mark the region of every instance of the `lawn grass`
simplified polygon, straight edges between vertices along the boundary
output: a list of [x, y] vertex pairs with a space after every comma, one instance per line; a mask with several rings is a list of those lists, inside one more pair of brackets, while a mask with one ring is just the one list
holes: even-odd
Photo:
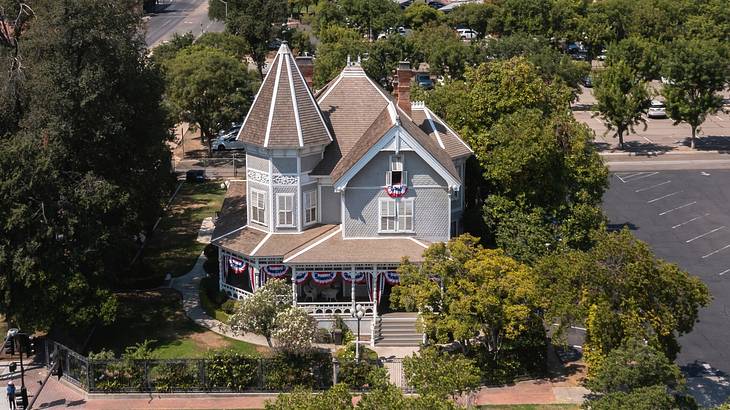
[[119, 355], [124, 352], [125, 348], [149, 340], [156, 341], [151, 345], [153, 357], [166, 359], [171, 358], [203, 358], [209, 351], [230, 350], [258, 356], [257, 346], [219, 335], [196, 324], [184, 315], [179, 294], [169, 288], [152, 291], [118, 294], [119, 308], [116, 321], [111, 324], [97, 328], [90, 342], [89, 351], [98, 352], [103, 349], [110, 350]]
[[480, 409], [489, 410], [578, 410], [582, 407], [577, 404], [516, 404], [512, 405], [487, 405], [479, 406]]
[[196, 241], [202, 221], [207, 217], [213, 217], [220, 209], [225, 193], [225, 189], [220, 188], [220, 182], [211, 181], [203, 183], [184, 183], [170, 207], [146, 245], [143, 258], [145, 262], [153, 272], [171, 273], [174, 278], [188, 273], [206, 245]]
[[199, 290], [199, 295], [201, 306], [207, 315], [214, 318], [219, 321], [228, 324], [229, 318], [230, 316], [224, 311], [214, 302], [209, 298], [208, 293], [203, 281], [200, 283]]

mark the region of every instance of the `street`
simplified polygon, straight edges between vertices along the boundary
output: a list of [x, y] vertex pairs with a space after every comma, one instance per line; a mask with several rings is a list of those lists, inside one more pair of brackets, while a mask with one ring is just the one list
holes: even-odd
[[208, 17], [208, 0], [160, 0], [156, 13], [150, 13], [146, 23], [146, 42], [149, 48], [153, 48], [162, 43], [170, 40], [175, 33], [180, 34], [191, 32], [197, 37], [206, 32], [222, 32], [224, 28], [223, 22], [211, 21]]
[[658, 257], [677, 264], [691, 274], [697, 276], [707, 284], [713, 297], [711, 304], [701, 311], [693, 331], [679, 339], [682, 349], [676, 361], [688, 377], [688, 386], [701, 404], [719, 404], [730, 396], [730, 380], [726, 376], [730, 371], [730, 350], [727, 345], [730, 338], [730, 211], [730, 187], [727, 183], [730, 170], [695, 169], [679, 171], [629, 171], [612, 173], [610, 181], [611, 185], [604, 197], [604, 209], [614, 230], [626, 226], [640, 239], [650, 244]]

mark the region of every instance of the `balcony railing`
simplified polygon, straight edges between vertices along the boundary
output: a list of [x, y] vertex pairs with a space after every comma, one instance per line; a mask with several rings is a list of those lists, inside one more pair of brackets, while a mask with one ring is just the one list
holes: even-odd
[[[305, 310], [313, 316], [329, 316], [336, 315], [351, 316], [352, 312], [352, 302], [297, 302], [297, 306]], [[362, 305], [365, 310], [367, 316], [372, 316], [374, 309], [374, 303], [370, 302], [355, 302], [358, 304]]]
[[240, 300], [244, 299], [252, 294], [252, 293], [222, 282], [221, 286], [221, 290], [227, 293], [229, 297], [233, 299]]

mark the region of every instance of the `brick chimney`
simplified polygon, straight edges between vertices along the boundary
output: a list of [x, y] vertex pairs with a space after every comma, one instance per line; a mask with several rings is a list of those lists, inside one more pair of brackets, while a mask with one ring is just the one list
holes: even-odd
[[311, 91], [313, 84], [313, 60], [312, 56], [303, 55], [305, 56], [296, 56], [296, 63], [306, 83]]
[[396, 94], [397, 105], [409, 116], [411, 115], [410, 86], [411, 85], [412, 71], [409, 62], [404, 61], [399, 63], [396, 73], [397, 77]]

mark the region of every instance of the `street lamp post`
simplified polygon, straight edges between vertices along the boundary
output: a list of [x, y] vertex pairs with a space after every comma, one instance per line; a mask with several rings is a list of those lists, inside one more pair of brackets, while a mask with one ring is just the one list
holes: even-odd
[[357, 336], [355, 344], [356, 344], [356, 362], [359, 363], [360, 357], [360, 347], [359, 349], [360, 341], [360, 325], [361, 321], [365, 314], [365, 310], [361, 304], [357, 304], [354, 313], [353, 311], [353, 315], [357, 320]]
[[225, 17], [227, 20], [228, 14], [228, 2], [223, 0], [217, 0], [219, 1], [225, 5]]

